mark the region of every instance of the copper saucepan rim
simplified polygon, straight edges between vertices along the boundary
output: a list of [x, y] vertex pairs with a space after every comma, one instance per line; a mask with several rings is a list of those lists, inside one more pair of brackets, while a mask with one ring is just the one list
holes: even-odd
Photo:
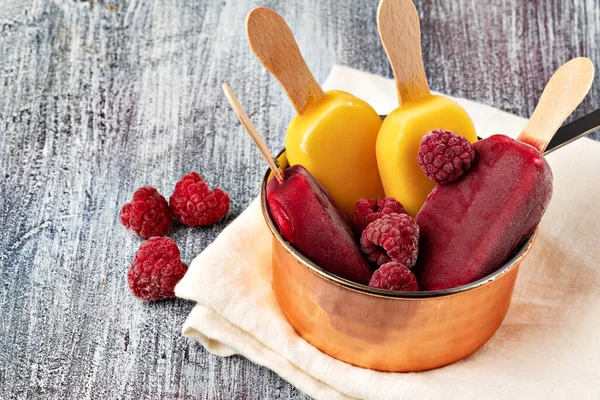
[[[475, 289], [485, 285], [495, 280], [509, 271], [520, 261], [529, 250], [532, 245], [537, 232], [530, 236], [515, 255], [506, 263], [502, 267], [485, 277], [465, 285], [443, 290], [415, 292], [396, 292], [373, 288], [342, 278], [327, 271], [310, 260], [284, 239], [281, 236], [267, 206], [266, 191], [266, 187], [270, 174], [269, 168], [263, 178], [261, 185], [261, 209], [266, 222], [272, 234], [288, 253], [292, 254], [299, 262], [317, 274], [335, 284], [350, 290], [358, 291], [367, 295], [390, 298], [415, 299], [432, 298], [451, 295], [460, 293]], [[284, 149], [278, 155], [278, 157], [286, 150]]]

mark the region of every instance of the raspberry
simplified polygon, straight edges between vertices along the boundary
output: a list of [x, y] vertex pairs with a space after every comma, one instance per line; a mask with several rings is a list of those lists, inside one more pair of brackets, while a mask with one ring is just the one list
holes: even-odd
[[373, 274], [369, 283], [369, 287], [395, 291], [419, 291], [419, 287], [416, 278], [409, 268], [398, 262], [390, 262], [385, 264], [384, 264]]
[[181, 279], [187, 271], [187, 266], [180, 260], [180, 252], [176, 244], [172, 239], [164, 237], [153, 237], [142, 243], [136, 253], [128, 273], [128, 283], [131, 290], [135, 296], [147, 301], [153, 301], [175, 297], [174, 290], [175, 286]]
[[218, 221], [228, 212], [230, 204], [230, 199], [228, 194], [219, 188], [215, 188], [212, 192], [199, 174], [195, 172], [191, 172], [183, 177], [176, 185], [173, 193], [170, 198], [170, 204], [172, 212], [180, 223], [190, 226], [210, 225]]
[[415, 220], [407, 214], [402, 214], [392, 213], [384, 216], [368, 225], [363, 232], [360, 240], [361, 248], [368, 259], [378, 265], [382, 265], [391, 261], [396, 261], [410, 268], [415, 264], [418, 252], [419, 228]]
[[439, 129], [427, 133], [422, 139], [417, 158], [422, 170], [429, 179], [437, 183], [443, 184], [451, 182], [459, 178], [465, 171], [469, 169], [474, 158], [475, 154], [472, 146], [467, 139], [453, 132]]
[[368, 224], [380, 218], [384, 215], [395, 213], [402, 214], [406, 213], [401, 203], [400, 203], [393, 198], [383, 198], [378, 200], [372, 199], [360, 199], [356, 204], [354, 215], [354, 222], [355, 228], [359, 234], [362, 233]]
[[120, 222], [125, 226], [127, 230], [133, 234], [143, 238], [147, 238], [153, 236], [161, 236], [166, 235], [172, 225], [172, 217], [166, 200], [154, 187], [145, 186], [136, 190], [133, 195], [131, 202], [125, 204], [120, 211], [119, 216]]

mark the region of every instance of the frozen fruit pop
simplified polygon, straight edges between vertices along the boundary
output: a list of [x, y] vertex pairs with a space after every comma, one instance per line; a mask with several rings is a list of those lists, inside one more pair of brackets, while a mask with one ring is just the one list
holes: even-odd
[[437, 290], [449, 288], [472, 282], [493, 272], [533, 233], [546, 209], [552, 195], [552, 175], [549, 165], [539, 151], [531, 146], [502, 135], [495, 135], [474, 144], [476, 164], [459, 180], [449, 184], [440, 184], [435, 187], [416, 218], [421, 231], [419, 260], [415, 269], [423, 290]]
[[368, 263], [362, 254], [348, 221], [333, 199], [314, 177], [302, 165], [296, 165], [281, 171], [231, 89], [224, 83], [223, 89], [234, 110], [268, 163], [274, 175], [267, 185], [267, 200], [270, 211], [283, 237], [312, 261], [326, 270], [348, 280], [367, 285], [372, 274]]
[[302, 165], [294, 165], [284, 170], [284, 182], [272, 178], [267, 185], [267, 199], [270, 211], [280, 230], [283, 238], [291, 243], [311, 260], [331, 273], [358, 283], [367, 285], [371, 277], [371, 270], [356, 242], [350, 226], [343, 213], [326, 191], [312, 175]]
[[402, 203], [408, 214], [414, 217], [435, 185], [422, 171], [417, 161], [417, 155], [422, 137], [427, 133], [435, 129], [442, 129], [452, 131], [464, 137], [471, 142], [475, 142], [477, 138], [474, 126], [469, 116], [459, 104], [447, 97], [431, 94], [429, 88], [422, 58], [418, 12], [411, 0], [382, 0], [379, 5], [377, 20], [381, 40], [390, 62], [397, 86], [400, 107], [392, 111], [386, 118], [379, 132], [376, 147], [378, 166], [386, 196], [395, 198]]
[[263, 65], [280, 83], [297, 111], [296, 115], [289, 124], [286, 135], [286, 152], [290, 165], [301, 164], [324, 186], [348, 218], [352, 218], [356, 202], [361, 198], [383, 198], [384, 194], [378, 169], [375, 150], [377, 136], [382, 122], [376, 111], [364, 101], [348, 93], [337, 91], [324, 92], [309, 70], [300, 52], [290, 29], [280, 15], [265, 7], [257, 7], [248, 14], [246, 25], [247, 37], [252, 50]]
[[589, 91], [593, 77], [593, 66], [589, 59], [577, 58], [563, 65], [553, 76], [546, 87], [532, 117], [517, 140], [501, 135], [495, 135], [474, 144], [475, 157], [474, 166], [458, 180], [447, 184], [437, 184], [416, 218], [420, 229], [419, 258], [414, 270], [423, 290], [441, 290], [466, 284], [487, 276], [505, 263], [535, 230], [548, 206], [552, 193], [552, 172], [542, 153], [556, 131]]

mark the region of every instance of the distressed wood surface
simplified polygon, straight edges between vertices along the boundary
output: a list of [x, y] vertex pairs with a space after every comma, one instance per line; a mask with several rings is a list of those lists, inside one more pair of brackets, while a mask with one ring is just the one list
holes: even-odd
[[[224, 221], [208, 229], [175, 229], [174, 237], [188, 263], [256, 196], [264, 164], [229, 108], [219, 86], [225, 80], [231, 84], [273, 150], [282, 147], [284, 129], [294, 111], [285, 94], [252, 56], [244, 37], [244, 16], [251, 7], [262, 4], [272, 7], [287, 19], [316, 78], [322, 82], [335, 62], [386, 76], [392, 76], [376, 31], [376, 0], [290, 0], [152, 1], [0, 0], [0, 399], [108, 399], [188, 399], [293, 399], [305, 397], [275, 374], [238, 356], [225, 359], [212, 356], [197, 344], [180, 336], [180, 329], [193, 304], [177, 300], [145, 305], [131, 297], [126, 282], [126, 270], [140, 241], [128, 235], [117, 221], [118, 210], [138, 186], [151, 184], [168, 196], [178, 178], [194, 169], [208, 180], [232, 193], [232, 211]], [[597, 0], [549, 1], [490, 0], [482, 4], [473, 0], [420, 0], [418, 4], [423, 35], [425, 65], [431, 89], [472, 99], [528, 117], [546, 82], [557, 67], [571, 57], [585, 55], [600, 63], [600, 6]], [[600, 107], [600, 84], [597, 78], [591, 93], [575, 115]]]

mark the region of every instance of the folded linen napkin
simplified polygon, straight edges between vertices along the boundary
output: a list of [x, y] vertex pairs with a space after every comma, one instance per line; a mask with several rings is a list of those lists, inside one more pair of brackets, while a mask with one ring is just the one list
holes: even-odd
[[[301, 390], [316, 399], [366, 398], [370, 399], [413, 398], [425, 399], [538, 398], [550, 399], [577, 398], [600, 399], [600, 253], [598, 249], [600, 228], [600, 144], [584, 137], [548, 156], [556, 180], [553, 199], [542, 222], [536, 244], [521, 267], [510, 309], [502, 326], [491, 340], [470, 357], [445, 367], [421, 373], [384, 373], [352, 366], [328, 356], [304, 341], [287, 322], [279, 308], [271, 287], [271, 237], [264, 222], [257, 199], [202, 253], [193, 260], [186, 275], [176, 288], [177, 296], [197, 302], [183, 326], [183, 335], [197, 340], [209, 351], [220, 356], [240, 354], [258, 364], [268, 367]], [[346, 90], [371, 103], [383, 115], [397, 106], [394, 81], [336, 65], [331, 72], [323, 88]], [[516, 137], [527, 120], [490, 107], [465, 100], [456, 99], [470, 114], [481, 137], [501, 132]]]

